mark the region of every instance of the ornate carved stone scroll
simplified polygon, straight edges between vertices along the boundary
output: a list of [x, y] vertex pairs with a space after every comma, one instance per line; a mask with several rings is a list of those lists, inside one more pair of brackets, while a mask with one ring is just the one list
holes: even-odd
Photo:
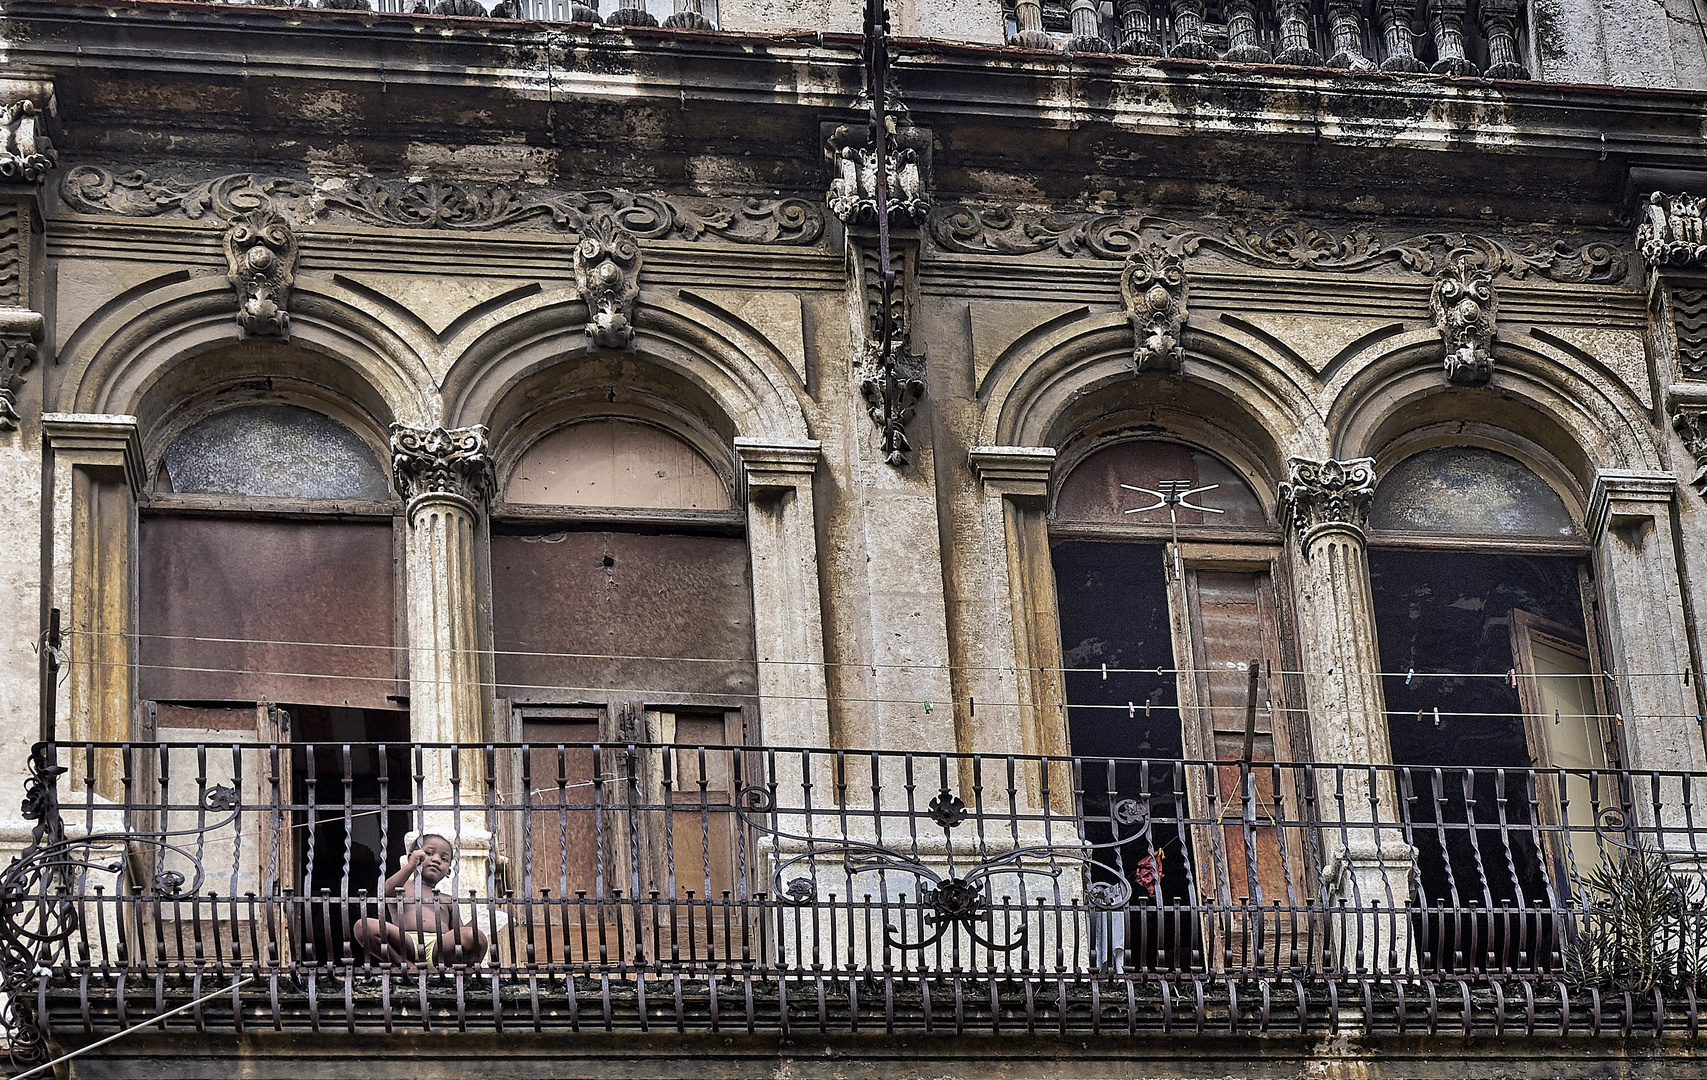
[[1674, 403], [1671, 419], [1686, 448], [1696, 461], [1698, 468], [1690, 483], [1698, 492], [1707, 498], [1707, 404], [1693, 403], [1686, 404]]
[[57, 163], [58, 155], [44, 129], [44, 118], [34, 100], [22, 99], [0, 106], [0, 180], [38, 184]]
[[84, 213], [201, 218], [211, 207], [222, 219], [266, 203], [302, 224], [317, 220], [349, 221], [386, 227], [463, 231], [519, 230], [578, 231], [592, 218], [612, 215], [636, 238], [694, 241], [710, 238], [740, 244], [810, 245], [823, 235], [823, 211], [800, 198], [664, 196], [613, 190], [557, 192], [514, 189], [502, 184], [479, 184], [444, 180], [398, 181], [358, 178], [314, 186], [297, 179], [236, 174], [200, 181], [84, 166], [71, 170], [60, 184], [61, 196], [71, 208]]
[[[916, 415], [918, 403], [925, 391], [924, 377], [925, 357], [912, 354], [902, 342], [893, 348], [897, 397], [891, 406], [894, 418], [892, 442], [886, 460], [889, 465], [897, 467], [903, 465], [913, 448], [906, 429]], [[860, 364], [860, 389], [871, 420], [881, 431], [884, 426], [884, 376], [879, 358], [880, 349], [873, 344], [868, 346]]]
[[1490, 273], [1460, 257], [1437, 274], [1431, 296], [1434, 325], [1441, 334], [1445, 345], [1444, 366], [1448, 381], [1460, 385], [1484, 385], [1490, 381], [1494, 365], [1492, 349], [1496, 331], [1496, 300]]
[[228, 279], [236, 291], [238, 306], [236, 320], [244, 335], [271, 335], [288, 337], [289, 323], [288, 306], [298, 251], [298, 241], [288, 221], [268, 208], [256, 208], [234, 219], [224, 234], [224, 246], [228, 262]]
[[1307, 555], [1316, 535], [1328, 530], [1352, 531], [1361, 541], [1375, 487], [1374, 458], [1319, 461], [1295, 456], [1288, 461], [1288, 479], [1280, 485], [1279, 493], [1288, 513], [1288, 523]]
[[627, 348], [634, 338], [634, 304], [639, 292], [638, 276], [642, 263], [641, 251], [635, 237], [610, 216], [602, 216], [588, 223], [575, 250], [574, 269], [576, 284], [589, 308], [589, 319], [585, 329], [588, 339], [597, 346], [612, 349]]
[[1637, 227], [1636, 242], [1644, 258], [1653, 266], [1685, 266], [1707, 264], [1707, 234], [1703, 222], [1704, 199], [1684, 193], [1669, 195], [1657, 191], [1649, 194], [1641, 208], [1642, 218]]
[[1060, 256], [1123, 260], [1141, 243], [1151, 239], [1175, 254], [1212, 253], [1237, 263], [1264, 268], [1354, 273], [1392, 266], [1431, 276], [1460, 256], [1494, 274], [1521, 280], [1531, 274], [1558, 282], [1616, 284], [1628, 277], [1628, 258], [1616, 245], [1601, 239], [1575, 245], [1564, 239], [1524, 244], [1507, 239], [1455, 232], [1430, 233], [1389, 240], [1360, 225], [1339, 233], [1303, 221], [1273, 223], [1233, 222], [1218, 231], [1142, 212], [1041, 211], [1017, 213], [1007, 208], [960, 204], [938, 207], [931, 213], [927, 229], [932, 240], [945, 250], [977, 254], [1015, 256], [1047, 252]]
[[1179, 371], [1183, 356], [1181, 337], [1187, 317], [1187, 289], [1182, 258], [1155, 243], [1145, 243], [1128, 256], [1121, 277], [1122, 296], [1134, 335], [1134, 367], [1140, 373], [1151, 371]]
[[0, 309], [0, 431], [16, 431], [21, 420], [17, 407], [16, 395], [24, 374], [37, 360], [37, 344], [43, 336], [44, 320], [41, 314], [29, 309]]
[[[831, 212], [848, 225], [874, 225], [876, 217], [876, 162], [865, 127], [855, 125], [837, 126], [825, 144], [831, 173], [827, 203]], [[891, 225], [918, 225], [924, 221], [930, 209], [929, 182], [931, 138], [928, 132], [911, 125], [903, 119], [889, 135], [888, 192], [889, 217]]]
[[488, 454], [487, 429], [482, 425], [453, 429], [439, 427], [421, 428], [394, 422], [390, 429], [393, 483], [399, 496], [410, 502], [424, 495], [438, 494], [455, 496], [477, 507], [482, 505], [493, 488], [492, 462]]

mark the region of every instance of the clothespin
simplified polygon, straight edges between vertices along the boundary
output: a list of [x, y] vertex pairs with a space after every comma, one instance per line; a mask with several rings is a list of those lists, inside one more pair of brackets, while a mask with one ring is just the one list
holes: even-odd
[[1615, 724], [1621, 727], [1624, 721], [1621, 713], [1615, 713]]
[[1130, 701], [1128, 703], [1128, 711], [1129, 719], [1136, 719], [1136, 711], [1134, 702]]
[[1106, 681], [1108, 677], [1108, 671], [1107, 664], [1103, 663], [1101, 666], [1101, 674], [1102, 680]]
[[969, 717], [975, 717], [975, 698], [969, 695]]
[[1440, 712], [1437, 706], [1433, 708], [1433, 716], [1434, 726], [1438, 728], [1441, 724]]
[[1517, 686], [1517, 674], [1514, 668], [1508, 670], [1508, 683], [1511, 688], [1515, 689]]
[[1405, 678], [1405, 685], [1410, 686], [1415, 673], [1414, 667], [1409, 669]]
[[1152, 699], [1147, 696], [1145, 707], [1145, 715], [1147, 719], [1151, 717]]
[[1417, 723], [1424, 723], [1424, 710], [1419, 709], [1417, 715]]
[[926, 714], [932, 713], [932, 703], [928, 700], [924, 700], [924, 710]]
[[1560, 711], [1557, 708], [1555, 711], [1555, 724], [1558, 725], [1561, 723]]
[[1616, 675], [1611, 670], [1606, 670], [1602, 673], [1610, 684], [1616, 687], [1617, 683]]

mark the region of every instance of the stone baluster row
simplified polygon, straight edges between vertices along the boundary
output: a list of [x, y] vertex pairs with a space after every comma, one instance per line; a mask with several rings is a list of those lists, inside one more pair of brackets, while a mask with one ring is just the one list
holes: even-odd
[[[1120, 52], [1132, 55], [1311, 67], [1324, 66], [1359, 71], [1409, 72], [1524, 80], [1531, 76], [1521, 60], [1517, 34], [1521, 16], [1520, 0], [1479, 0], [1472, 18], [1469, 0], [1425, 0], [1420, 10], [1415, 0], [1376, 0], [1367, 20], [1378, 36], [1383, 57], [1379, 63], [1365, 51], [1365, 13], [1363, 0], [1265, 0], [1261, 11], [1256, 0], [1224, 0], [1221, 13], [1225, 20], [1227, 49], [1219, 53], [1209, 41], [1206, 0], [1167, 0], [1165, 11], [1155, 0], [1115, 0], [1117, 41], [1111, 42], [1100, 33], [1099, 0], [1070, 0], [1068, 37], [1061, 45], [1045, 28], [1043, 0], [1015, 0], [1015, 30], [1009, 44], [1026, 49], [1065, 49], [1070, 52]], [[1482, 73], [1470, 59], [1466, 33], [1477, 28], [1487, 47], [1488, 69]], [[1436, 59], [1432, 64], [1415, 54], [1413, 24], [1420, 19], [1426, 25]], [[1313, 40], [1314, 27], [1325, 26], [1327, 59]], [[1264, 15], [1274, 28], [1272, 49], [1262, 33]]]

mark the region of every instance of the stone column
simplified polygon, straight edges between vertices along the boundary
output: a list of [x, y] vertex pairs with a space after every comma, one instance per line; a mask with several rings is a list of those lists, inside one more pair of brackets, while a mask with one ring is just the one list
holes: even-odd
[[1463, 35], [1463, 24], [1467, 14], [1467, 0], [1428, 0], [1427, 8], [1431, 31], [1435, 42], [1437, 59], [1430, 69], [1433, 73], [1454, 76], [1475, 76], [1480, 72], [1466, 57]]
[[1355, 0], [1330, 0], [1327, 7], [1329, 28], [1333, 52], [1326, 66], [1359, 71], [1374, 70], [1374, 64], [1362, 52], [1361, 4]]
[[1381, 71], [1419, 73], [1427, 70], [1427, 65], [1415, 55], [1411, 27], [1411, 18], [1415, 8], [1414, 0], [1377, 0], [1377, 20], [1387, 55], [1380, 65]]
[[1323, 62], [1321, 55], [1310, 45], [1310, 5], [1308, 0], [1275, 0], [1275, 9], [1279, 27], [1279, 50], [1275, 57], [1275, 63], [1302, 66], [1321, 66]]
[[405, 583], [412, 735], [424, 743], [472, 744], [468, 750], [422, 750], [423, 800], [433, 808], [412, 822], [411, 834], [436, 831], [451, 840], [459, 855], [449, 888], [460, 895], [489, 891], [491, 839], [486, 813], [486, 765], [480, 745], [489, 738], [488, 689], [484, 687], [475, 546], [491, 489], [492, 473], [484, 427], [426, 429], [392, 424], [391, 444], [394, 487], [406, 502]]
[[1272, 59], [1268, 50], [1259, 40], [1259, 22], [1255, 0], [1229, 0], [1224, 8], [1227, 22], [1229, 47], [1222, 59], [1234, 63], [1269, 63]]
[[1288, 477], [1280, 492], [1301, 557], [1293, 562], [1313, 759], [1319, 762], [1314, 791], [1328, 865], [1323, 870], [1331, 904], [1348, 904], [1360, 916], [1335, 923], [1337, 956], [1348, 969], [1388, 972], [1404, 968], [1409, 950], [1409, 923], [1402, 910], [1410, 899], [1414, 853], [1404, 839], [1396, 790], [1390, 776], [1367, 767], [1391, 762], [1364, 533], [1375, 484], [1374, 459], [1316, 461], [1297, 457], [1288, 461]]
[[1489, 65], [1484, 74], [1491, 79], [1528, 80], [1532, 76], [1520, 59], [1517, 38], [1517, 27], [1521, 12], [1520, 0], [1480, 0], [1478, 7], [1478, 18], [1489, 52]]
[[1171, 7], [1175, 37], [1175, 43], [1168, 54], [1173, 57], [1204, 60], [1216, 58], [1215, 50], [1203, 39], [1203, 31], [1206, 14], [1204, 0], [1172, 0]]

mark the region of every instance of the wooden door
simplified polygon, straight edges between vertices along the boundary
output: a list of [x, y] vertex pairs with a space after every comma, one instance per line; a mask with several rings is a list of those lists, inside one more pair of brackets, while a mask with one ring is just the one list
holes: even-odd
[[[1205, 928], [1205, 953], [1212, 964], [1232, 967], [1270, 965], [1304, 943], [1286, 940], [1304, 931], [1298, 918], [1275, 916], [1274, 907], [1295, 908], [1308, 895], [1299, 830], [1282, 828], [1280, 823], [1298, 820], [1291, 774], [1272, 768], [1287, 744], [1284, 718], [1288, 715], [1283, 678], [1274, 673], [1284, 671], [1273, 576], [1268, 565], [1216, 560], [1181, 560], [1179, 576], [1169, 581], [1185, 758], [1212, 763], [1188, 766], [1187, 793], [1194, 825], [1190, 842], [1197, 898], [1224, 915]], [[1258, 674], [1253, 712], [1249, 669], [1255, 660]]]
[[600, 771], [592, 745], [600, 740], [600, 709], [555, 709], [552, 716], [522, 715], [520, 732], [527, 747], [521, 789], [509, 800], [519, 808], [511, 848], [516, 864], [516, 894], [528, 900], [535, 958], [541, 961], [599, 960], [601, 953], [614, 961], [616, 945], [603, 928], [613, 914], [604, 902], [610, 897], [608, 839], [615, 810], [597, 787]]

